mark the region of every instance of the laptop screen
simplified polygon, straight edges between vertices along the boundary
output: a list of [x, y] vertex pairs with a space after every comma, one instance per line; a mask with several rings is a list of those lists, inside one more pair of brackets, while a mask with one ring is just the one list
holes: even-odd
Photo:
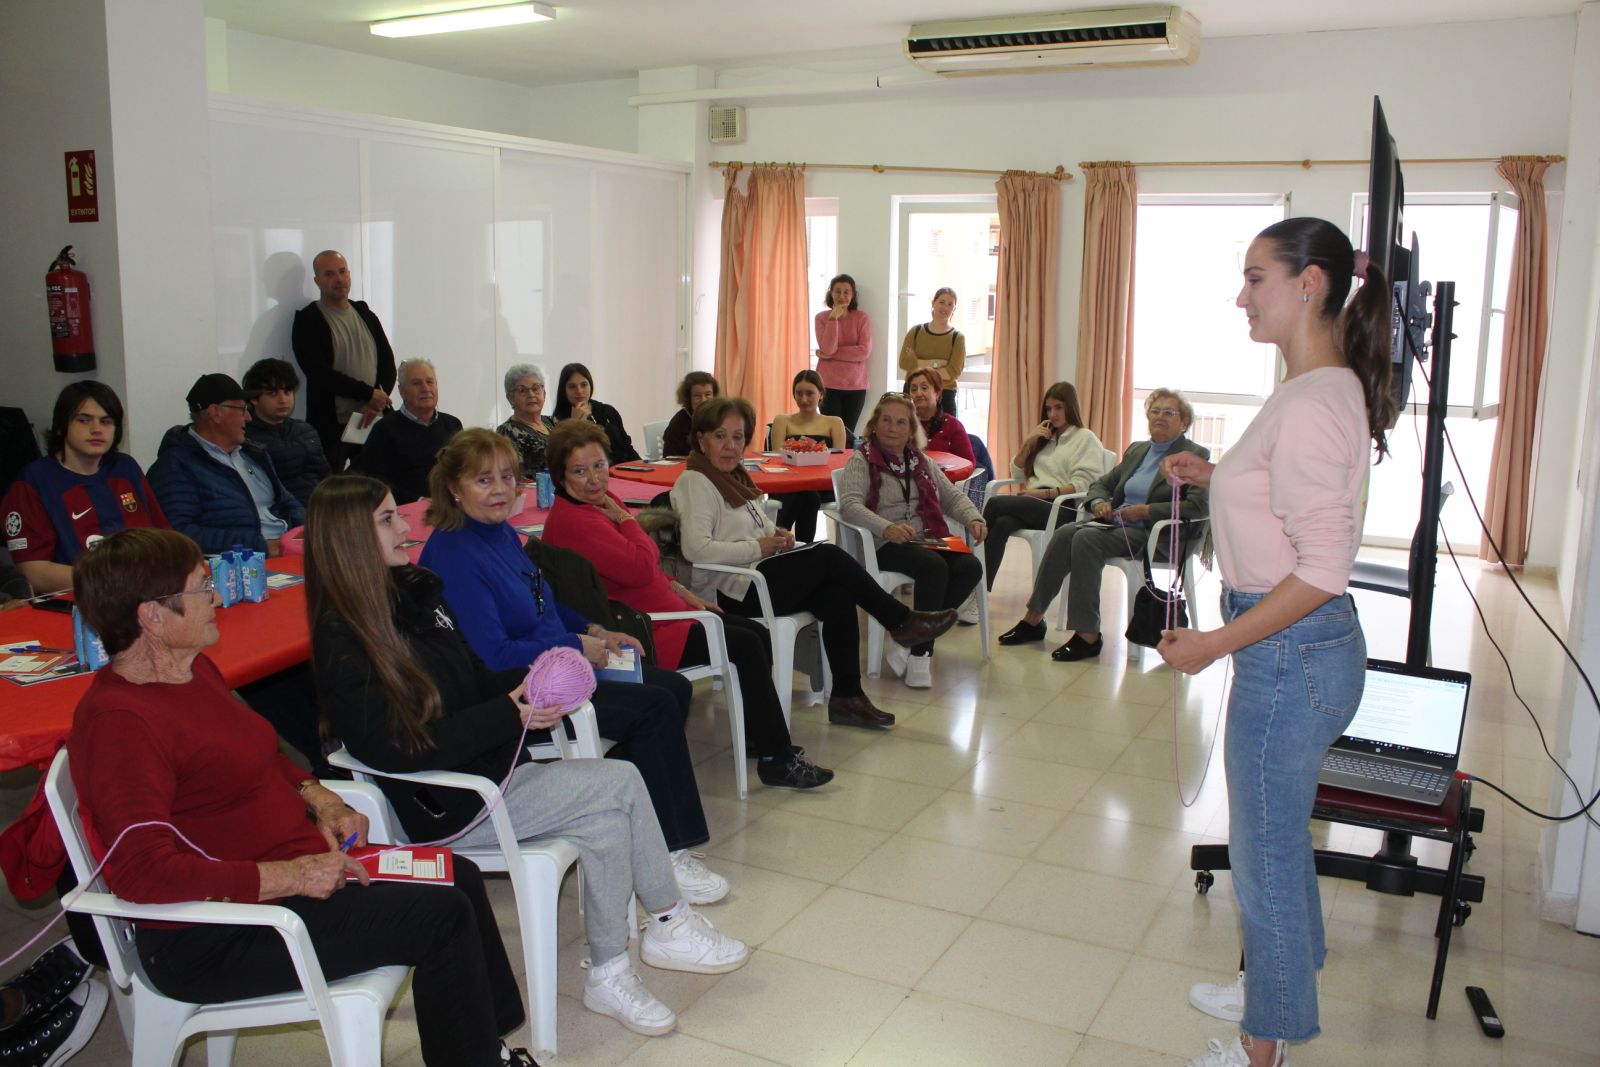
[[1369, 660], [1361, 704], [1338, 746], [1402, 758], [1433, 757], [1454, 760], [1458, 753], [1470, 686], [1469, 673], [1429, 668], [1414, 670], [1390, 661]]

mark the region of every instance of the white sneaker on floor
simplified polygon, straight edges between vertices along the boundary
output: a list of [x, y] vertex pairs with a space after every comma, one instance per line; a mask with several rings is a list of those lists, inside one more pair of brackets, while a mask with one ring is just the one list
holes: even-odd
[[1229, 984], [1211, 983], [1198, 983], [1191, 986], [1188, 995], [1189, 1003], [1198, 1010], [1217, 1019], [1236, 1023], [1242, 1020], [1245, 1005], [1244, 972], [1240, 970], [1235, 981]]
[[701, 861], [702, 853], [680, 850], [670, 854], [677, 885], [684, 901], [689, 904], [698, 905], [715, 903], [724, 899], [729, 891], [729, 884], [726, 879], [707, 868]]
[[652, 915], [646, 918], [644, 935], [640, 942], [640, 960], [658, 968], [704, 974], [722, 974], [738, 969], [748, 961], [749, 949], [743, 942], [718, 932], [711, 923], [691, 907], [682, 906], [673, 920], [664, 923]]
[[894, 675], [902, 677], [905, 673], [907, 664], [910, 654], [908, 649], [895, 642], [888, 642], [888, 646], [885, 652], [888, 667]]
[[932, 687], [931, 672], [932, 654], [925, 655], [912, 655], [908, 658], [904, 677], [904, 681], [907, 686], [912, 688], [927, 689]]
[[959, 624], [970, 626], [979, 624], [980, 620], [978, 601], [978, 595], [975, 590], [960, 607], [958, 611], [957, 620]]
[[[1249, 1067], [1250, 1061], [1249, 1056], [1243, 1046], [1241, 1037], [1237, 1035], [1225, 1043], [1218, 1039], [1208, 1039], [1208, 1052], [1187, 1062], [1186, 1067]], [[1286, 1043], [1278, 1042], [1274, 1057], [1270, 1062], [1272, 1067], [1287, 1067]]]
[[583, 1003], [589, 1010], [615, 1019], [634, 1032], [648, 1036], [657, 1036], [669, 1033], [676, 1027], [676, 1017], [673, 1011], [649, 992], [633, 968], [627, 952], [623, 952], [610, 961], [590, 968], [583, 995]]

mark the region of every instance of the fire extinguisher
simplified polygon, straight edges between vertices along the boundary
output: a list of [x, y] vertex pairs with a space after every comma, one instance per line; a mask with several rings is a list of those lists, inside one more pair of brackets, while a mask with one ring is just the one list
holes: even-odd
[[90, 310], [90, 289], [87, 276], [76, 268], [70, 245], [65, 247], [55, 259], [46, 275], [46, 288], [55, 370], [64, 373], [81, 373], [95, 370], [96, 364]]

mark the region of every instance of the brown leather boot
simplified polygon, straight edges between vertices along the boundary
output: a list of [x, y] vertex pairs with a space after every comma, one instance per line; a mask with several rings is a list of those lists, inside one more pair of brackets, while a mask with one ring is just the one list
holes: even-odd
[[953, 608], [930, 612], [913, 610], [901, 626], [888, 632], [888, 636], [897, 643], [907, 647], [911, 647], [937, 638], [953, 627], [959, 614]]
[[895, 715], [875, 707], [865, 694], [852, 697], [831, 697], [828, 704], [829, 723], [875, 729], [887, 729], [896, 723]]

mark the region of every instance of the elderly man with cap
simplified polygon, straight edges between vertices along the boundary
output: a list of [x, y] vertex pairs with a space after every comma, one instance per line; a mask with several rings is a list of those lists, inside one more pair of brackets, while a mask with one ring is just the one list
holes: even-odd
[[246, 440], [245, 427], [251, 415], [246, 393], [230, 376], [214, 373], [200, 376], [186, 396], [193, 423], [172, 427], [163, 438], [156, 461], [148, 473], [150, 482], [173, 529], [191, 537], [207, 554], [225, 551], [236, 545], [277, 556], [280, 538], [287, 529], [304, 523], [304, 507], [282, 484], [265, 449]]
[[336, 250], [325, 250], [313, 258], [312, 272], [320, 298], [295, 312], [291, 340], [294, 356], [306, 378], [306, 420], [318, 431], [333, 470], [341, 470], [344, 460], [360, 450], [358, 446], [342, 446], [340, 439], [346, 422], [354, 417], [359, 427], [368, 427], [390, 404], [389, 394], [396, 382], [395, 356], [379, 319], [364, 301], [350, 299], [351, 273], [345, 257]]

